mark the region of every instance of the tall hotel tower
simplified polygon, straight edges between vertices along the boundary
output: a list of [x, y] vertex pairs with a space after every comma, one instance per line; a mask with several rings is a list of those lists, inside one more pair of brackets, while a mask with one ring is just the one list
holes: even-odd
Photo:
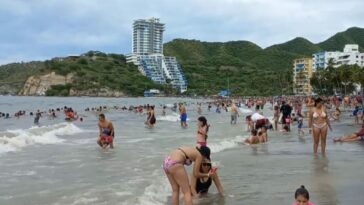
[[127, 56], [127, 61], [133, 63], [138, 66], [138, 70], [143, 74], [155, 82], [161, 84], [165, 84], [169, 81], [172, 86], [177, 89], [182, 93], [187, 90], [187, 81], [183, 73], [181, 65], [177, 61], [176, 57], [168, 56], [163, 56], [163, 33], [165, 30], [164, 24], [160, 22], [159, 18], [151, 18], [149, 19], [143, 19], [135, 20], [133, 24], [133, 36], [132, 49], [133, 53]]

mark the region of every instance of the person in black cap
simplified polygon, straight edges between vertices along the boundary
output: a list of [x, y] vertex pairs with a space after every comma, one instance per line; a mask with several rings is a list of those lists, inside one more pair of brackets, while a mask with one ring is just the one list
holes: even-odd
[[200, 169], [202, 161], [206, 159], [210, 160], [210, 150], [207, 146], [203, 146], [199, 148], [193, 147], [181, 147], [172, 151], [165, 159], [163, 164], [163, 168], [171, 185], [172, 189], [172, 201], [173, 205], [179, 205], [179, 198], [180, 188], [184, 196], [184, 200], [186, 205], [193, 205], [192, 201], [191, 190], [190, 186], [187, 172], [184, 165], [190, 166], [194, 161], [193, 174], [196, 178], [210, 177], [210, 173], [201, 173]]

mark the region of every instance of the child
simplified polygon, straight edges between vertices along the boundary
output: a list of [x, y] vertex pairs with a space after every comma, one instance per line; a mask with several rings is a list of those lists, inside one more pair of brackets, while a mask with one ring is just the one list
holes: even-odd
[[298, 133], [300, 136], [305, 134], [304, 133], [304, 132], [302, 128], [303, 126], [303, 117], [300, 113], [296, 116], [298, 116], [298, 121], [297, 119], [298, 125]]
[[309, 201], [309, 193], [306, 188], [302, 185], [301, 186], [301, 187], [296, 190], [295, 195], [295, 202], [291, 205], [314, 205], [313, 203]]

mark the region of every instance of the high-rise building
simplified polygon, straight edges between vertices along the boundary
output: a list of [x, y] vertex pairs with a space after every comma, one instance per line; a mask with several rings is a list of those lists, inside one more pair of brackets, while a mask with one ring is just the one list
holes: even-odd
[[336, 67], [343, 65], [352, 65], [356, 64], [362, 67], [364, 67], [364, 53], [360, 53], [359, 50], [359, 46], [356, 44], [348, 44], [344, 46], [343, 52], [337, 51], [332, 51], [330, 52], [324, 51], [313, 54], [313, 66], [314, 70], [316, 70], [325, 69], [331, 62], [335, 68]]
[[159, 22], [161, 21], [157, 18], [152, 18], [148, 19], [143, 19], [135, 20], [133, 24], [133, 39], [132, 50], [134, 54], [144, 55], [151, 54], [160, 53], [158, 54], [163, 54], [163, 40], [164, 24]]
[[131, 62], [138, 66], [138, 70], [143, 74], [155, 82], [160, 84], [164, 84], [169, 83], [173, 87], [177, 89], [182, 93], [187, 91], [187, 81], [184, 74], [183, 75], [182, 67], [177, 61], [176, 57], [168, 56], [163, 56], [163, 40], [164, 24], [160, 23], [159, 19], [155, 18], [148, 19], [141, 19], [134, 21], [133, 26], [133, 43], [132, 47], [133, 53], [127, 56], [127, 62]]
[[293, 63], [293, 74], [294, 92], [295, 94], [306, 95], [311, 95], [312, 93], [312, 87], [310, 84], [310, 78], [311, 78], [314, 71], [313, 66], [313, 62], [311, 58], [298, 58], [300, 59], [295, 59]]

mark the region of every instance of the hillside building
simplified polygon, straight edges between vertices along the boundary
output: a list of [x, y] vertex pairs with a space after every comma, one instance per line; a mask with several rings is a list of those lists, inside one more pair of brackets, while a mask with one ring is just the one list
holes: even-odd
[[314, 70], [318, 70], [327, 68], [331, 59], [332, 62], [334, 67], [337, 67], [343, 65], [352, 65], [356, 64], [362, 67], [364, 67], [364, 53], [360, 53], [359, 50], [359, 46], [356, 44], [348, 44], [344, 46], [343, 52], [337, 51], [324, 51], [313, 54], [313, 66]]
[[170, 83], [173, 87], [177, 89], [182, 93], [187, 91], [187, 81], [180, 65], [175, 57], [163, 55], [163, 33], [165, 29], [164, 24], [160, 22], [160, 20], [156, 18], [152, 18], [148, 19], [140, 19], [133, 22], [133, 38], [132, 49], [133, 53], [127, 56], [127, 62], [131, 62], [138, 66], [138, 69], [141, 73], [157, 83], [162, 84]]
[[298, 58], [300, 59], [295, 59], [293, 63], [293, 85], [294, 83], [293, 89], [295, 94], [302, 95], [311, 95], [312, 93], [312, 87], [310, 84], [310, 78], [311, 78], [314, 71], [313, 66], [313, 60], [310, 58]]

